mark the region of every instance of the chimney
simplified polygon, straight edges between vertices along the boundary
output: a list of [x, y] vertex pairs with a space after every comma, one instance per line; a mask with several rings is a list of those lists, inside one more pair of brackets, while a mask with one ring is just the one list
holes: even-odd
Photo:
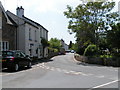
[[22, 6], [18, 7], [17, 6], [16, 12], [17, 16], [21, 17], [21, 19], [24, 15], [24, 10]]

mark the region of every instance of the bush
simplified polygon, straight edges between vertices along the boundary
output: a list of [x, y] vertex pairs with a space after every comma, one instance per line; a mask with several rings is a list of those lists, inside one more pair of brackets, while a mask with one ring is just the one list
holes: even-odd
[[98, 55], [98, 52], [99, 50], [97, 46], [93, 44], [90, 45], [86, 48], [84, 52], [84, 56], [94, 56]]

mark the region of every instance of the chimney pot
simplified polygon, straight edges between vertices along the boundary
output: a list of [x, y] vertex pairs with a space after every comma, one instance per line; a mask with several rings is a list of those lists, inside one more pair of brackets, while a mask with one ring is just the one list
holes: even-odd
[[24, 10], [22, 6], [18, 7], [17, 6], [16, 12], [17, 16], [21, 17], [21, 19], [24, 15]]

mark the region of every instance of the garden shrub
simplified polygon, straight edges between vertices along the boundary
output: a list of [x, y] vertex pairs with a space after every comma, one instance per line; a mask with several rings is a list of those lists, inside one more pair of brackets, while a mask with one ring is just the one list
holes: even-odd
[[94, 56], [98, 55], [99, 50], [97, 46], [93, 44], [92, 44], [88, 45], [89, 46], [85, 49], [84, 53], [84, 56]]

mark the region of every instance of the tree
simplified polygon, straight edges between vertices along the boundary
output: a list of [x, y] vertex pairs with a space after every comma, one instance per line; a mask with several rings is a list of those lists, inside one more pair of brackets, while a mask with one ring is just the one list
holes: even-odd
[[76, 38], [78, 39], [76, 39], [78, 46], [79, 50], [80, 48], [83, 54], [85, 48], [90, 44], [96, 44], [97, 46], [99, 39], [99, 32], [104, 32], [102, 31], [108, 30], [113, 23], [118, 20], [118, 14], [116, 12], [112, 13], [109, 13], [113, 8], [115, 5], [115, 3], [113, 2], [88, 2], [85, 4], [79, 4], [73, 11], [73, 8], [72, 7], [68, 5], [67, 7], [67, 11], [64, 12], [64, 14], [69, 20], [69, 24], [68, 26], [69, 32], [76, 33]]
[[59, 39], [55, 38], [51, 38], [49, 42], [51, 48], [58, 49], [59, 50], [61, 46], [61, 43]]
[[70, 50], [72, 47], [72, 41], [70, 41], [69, 48]]
[[117, 52], [115, 53], [119, 53], [120, 51], [120, 37], [119, 39], [120, 35], [120, 23], [113, 25], [111, 30], [108, 31], [107, 36], [107, 41], [111, 48], [116, 50]]
[[43, 58], [44, 56], [44, 50], [48, 45], [49, 47], [49, 44], [47, 40], [43, 38], [42, 37], [41, 41], [43, 48]]

